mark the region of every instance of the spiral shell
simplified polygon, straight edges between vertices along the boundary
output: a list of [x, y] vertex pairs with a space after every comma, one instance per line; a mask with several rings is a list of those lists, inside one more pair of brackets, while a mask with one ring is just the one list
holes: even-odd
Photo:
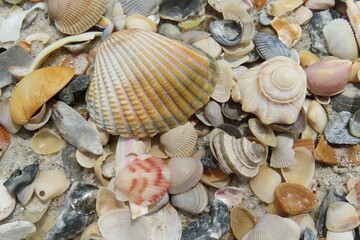
[[99, 127], [104, 129], [112, 134], [127, 138], [153, 136], [160, 132], [166, 131], [183, 123], [200, 108], [207, 103], [212, 92], [218, 75], [218, 68], [216, 62], [208, 55], [182, 43], [164, 37], [155, 33], [143, 31], [138, 29], [130, 29], [113, 33], [101, 44], [95, 63], [95, 73], [87, 94], [87, 107], [91, 116]]
[[279, 56], [266, 61], [259, 65], [250, 69], [241, 76], [237, 83], [241, 92], [242, 100], [242, 109], [247, 112], [252, 112], [265, 124], [279, 123], [290, 124], [295, 122], [301, 109], [303, 103], [305, 99], [306, 91], [306, 75], [303, 69], [295, 62], [288, 58]]
[[106, 0], [49, 0], [48, 4], [49, 6], [49, 13], [52, 17], [54, 19], [55, 25], [61, 32], [72, 35], [81, 33], [87, 30], [98, 22], [105, 11], [106, 5]]

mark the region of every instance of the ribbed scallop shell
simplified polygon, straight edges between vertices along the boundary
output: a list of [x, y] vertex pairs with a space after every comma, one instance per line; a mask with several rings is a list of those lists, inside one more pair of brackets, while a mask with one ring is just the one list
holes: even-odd
[[218, 76], [218, 68], [216, 62], [208, 55], [185, 44], [169, 39], [158, 34], [137, 29], [130, 29], [124, 31], [116, 32], [111, 35], [100, 45], [95, 64], [95, 72], [87, 96], [87, 107], [91, 116], [99, 127], [105, 129], [112, 134], [127, 138], [151, 136], [182, 124], [194, 113], [208, 102]]
[[296, 165], [298, 163], [297, 162], [295, 158], [295, 152], [292, 148], [294, 140], [293, 141], [292, 134], [282, 133], [277, 136], [277, 146], [273, 149], [272, 154], [270, 160], [270, 166], [274, 168], [285, 168]]
[[263, 32], [260, 32], [255, 35], [254, 40], [255, 46], [257, 51], [262, 58], [266, 60], [273, 58], [277, 56], [281, 56], [290, 57], [291, 55], [289, 48], [282, 42], [280, 40], [273, 36], [267, 33]]
[[105, 12], [106, 8], [106, 0], [49, 0], [48, 4], [49, 6], [49, 13], [52, 17], [54, 21], [56, 26], [61, 32], [72, 35], [81, 33], [87, 30], [98, 22], [101, 17]]
[[129, 0], [119, 0], [123, 9], [126, 14], [126, 15], [139, 14], [146, 16], [150, 15], [155, 14], [158, 12], [159, 8], [158, 1], [156, 0], [143, 0], [139, 1]]
[[2, 156], [4, 152], [8, 147], [10, 143], [10, 136], [8, 132], [3, 128], [0, 125], [0, 157]]
[[266, 61], [259, 65], [248, 70], [238, 79], [237, 83], [241, 92], [242, 100], [242, 108], [244, 111], [254, 113], [266, 125], [274, 123], [278, 123], [291, 124], [295, 122], [298, 116], [305, 98], [306, 92], [306, 74], [299, 64], [288, 58], [279, 56]]

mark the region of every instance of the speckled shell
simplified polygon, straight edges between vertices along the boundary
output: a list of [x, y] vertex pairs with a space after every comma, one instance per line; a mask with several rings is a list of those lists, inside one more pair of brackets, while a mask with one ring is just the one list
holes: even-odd
[[49, 6], [49, 13], [53, 19], [55, 23], [55, 25], [61, 32], [72, 35], [81, 33], [87, 30], [98, 22], [103, 14], [105, 13], [106, 7], [106, 0], [49, 0], [48, 4]]
[[127, 138], [153, 136], [160, 132], [166, 131], [183, 123], [200, 108], [207, 103], [215, 85], [218, 75], [218, 68], [216, 62], [208, 55], [182, 43], [164, 37], [158, 34], [137, 29], [131, 29], [123, 31], [116, 32], [109, 36], [100, 46], [95, 63], [95, 72], [87, 94], [87, 108], [91, 116], [99, 127], [105, 129], [112, 134]]
[[239, 79], [237, 83], [241, 92], [242, 100], [242, 108], [244, 111], [254, 113], [265, 124], [279, 123], [290, 124], [294, 123], [298, 116], [305, 98], [306, 92], [306, 74], [299, 64], [288, 58], [279, 56], [266, 61], [261, 64], [246, 71]]

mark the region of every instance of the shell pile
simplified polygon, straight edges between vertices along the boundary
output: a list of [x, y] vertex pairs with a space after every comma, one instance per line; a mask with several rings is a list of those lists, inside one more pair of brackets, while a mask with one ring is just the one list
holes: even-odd
[[0, 0], [0, 169], [0, 239], [69, 239], [190, 240], [201, 239], [234, 240], [354, 240], [358, 238], [360, 226], [360, 2], [352, 0], [126, 0]]

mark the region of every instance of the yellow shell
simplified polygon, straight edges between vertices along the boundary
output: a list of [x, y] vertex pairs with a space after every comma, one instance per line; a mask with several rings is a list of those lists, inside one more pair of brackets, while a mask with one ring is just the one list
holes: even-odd
[[207, 103], [214, 88], [218, 75], [218, 67], [215, 61], [208, 55], [186, 44], [172, 40], [155, 33], [136, 29], [131, 29], [113, 33], [101, 44], [95, 62], [95, 72], [86, 97], [89, 113], [99, 127], [114, 135], [119, 135], [125, 138], [152, 136], [168, 130], [184, 123], [190, 116]]
[[57, 28], [62, 32], [68, 34], [73, 35], [81, 33], [87, 30], [97, 23], [106, 10], [106, 0], [48, 0], [49, 9], [49, 13], [53, 19]]

